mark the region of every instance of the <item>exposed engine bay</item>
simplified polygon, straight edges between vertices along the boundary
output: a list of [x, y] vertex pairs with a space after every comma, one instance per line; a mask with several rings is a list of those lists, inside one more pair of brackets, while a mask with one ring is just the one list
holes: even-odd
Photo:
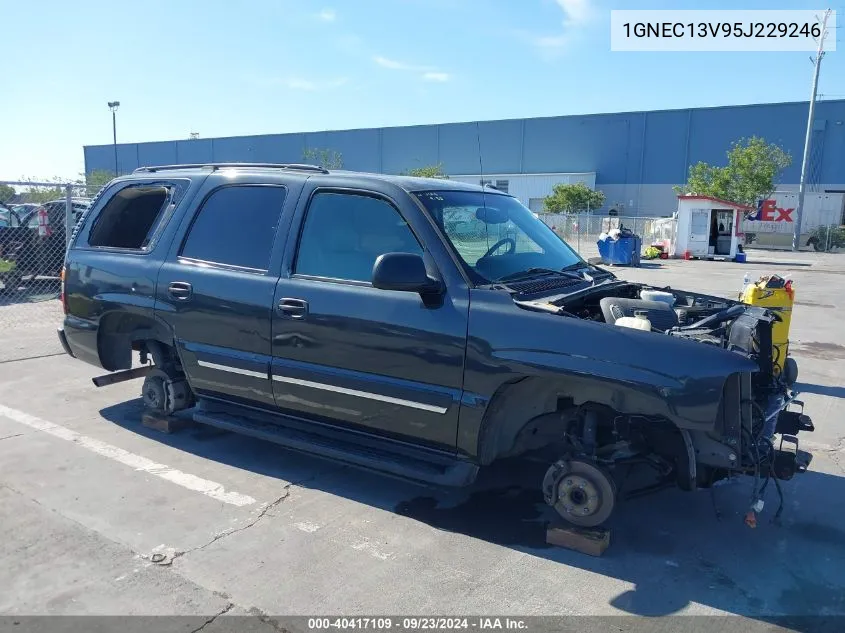
[[746, 523], [753, 527], [769, 482], [774, 481], [781, 501], [776, 519], [784, 506], [779, 480], [787, 480], [806, 470], [812, 456], [798, 449], [797, 432], [814, 430], [789, 382], [776, 369], [778, 349], [772, 343], [772, 326], [779, 318], [775, 312], [718, 297], [615, 280], [540, 301], [515, 301], [524, 308], [667, 336], [724, 349], [752, 361], [757, 371], [726, 372], [719, 412], [710, 431], [682, 429], [664, 418], [628, 414], [603, 405], [583, 404], [572, 409], [566, 425], [565, 456], [548, 470], [543, 486], [546, 501], [568, 520], [582, 526], [597, 526], [609, 516], [614, 500], [625, 485], [629, 467], [642, 463], [658, 473], [658, 488], [668, 483], [686, 490], [712, 486], [716, 481], [740, 474], [753, 476], [753, 488]]

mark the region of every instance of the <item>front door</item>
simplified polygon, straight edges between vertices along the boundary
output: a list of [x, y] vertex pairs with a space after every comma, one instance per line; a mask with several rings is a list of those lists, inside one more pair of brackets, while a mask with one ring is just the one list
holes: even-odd
[[452, 285], [439, 305], [426, 305], [418, 293], [379, 290], [370, 285], [375, 258], [386, 252], [424, 253], [424, 237], [430, 229], [418, 209], [407, 201], [407, 207], [374, 192], [318, 189], [311, 191], [298, 244], [289, 262], [290, 271], [283, 270], [274, 299], [272, 379], [277, 406], [291, 412], [400, 439], [407, 438], [441, 448], [454, 449], [462, 384], [468, 308], [468, 288]]
[[184, 239], [175, 239], [167, 260], [160, 270], [157, 285], [156, 314], [173, 329], [180, 357], [192, 388], [199, 395], [217, 397], [271, 408], [275, 406], [269, 375], [272, 301], [278, 276], [279, 255], [275, 267], [271, 265], [274, 241], [288, 189], [282, 185], [229, 184], [215, 188], [213, 184], [201, 193], [205, 198], [195, 216], [183, 218], [183, 223], [189, 226]]
[[688, 249], [693, 256], [707, 256], [711, 226], [709, 209], [692, 209], [690, 219], [690, 228], [688, 242]]

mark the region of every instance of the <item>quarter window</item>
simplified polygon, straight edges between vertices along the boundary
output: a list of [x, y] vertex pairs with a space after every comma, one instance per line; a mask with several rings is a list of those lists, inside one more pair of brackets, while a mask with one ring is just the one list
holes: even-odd
[[307, 210], [299, 246], [294, 272], [303, 275], [366, 282], [371, 282], [373, 266], [378, 256], [390, 252], [398, 252], [422, 254], [423, 250], [407, 223], [393, 206], [382, 199], [365, 195], [329, 192], [322, 192], [313, 197]]
[[[170, 197], [171, 190], [168, 186], [154, 185], [127, 186], [114, 195], [100, 212], [91, 230], [88, 242], [90, 246], [139, 250], [146, 248]], [[51, 219], [51, 224], [58, 222], [63, 223], [63, 216], [57, 220]], [[36, 226], [38, 221], [36, 212], [33, 218]]]
[[264, 271], [268, 269], [274, 240], [286, 192], [283, 186], [252, 186], [242, 185], [224, 187], [213, 192], [205, 201], [193, 223], [182, 249], [181, 257], [201, 261]]

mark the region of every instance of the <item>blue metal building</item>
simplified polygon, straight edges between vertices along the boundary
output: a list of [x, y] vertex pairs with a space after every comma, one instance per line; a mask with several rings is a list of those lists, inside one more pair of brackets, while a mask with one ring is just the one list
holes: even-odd
[[[302, 162], [304, 152], [311, 147], [339, 151], [346, 169], [396, 174], [415, 167], [441, 163], [446, 173], [469, 180], [480, 177], [479, 150], [485, 179], [506, 182], [541, 174], [558, 176], [560, 181], [584, 180], [607, 193], [608, 205], [618, 206], [623, 215], [665, 215], [675, 207], [672, 186], [684, 182], [689, 166], [699, 161], [721, 164], [732, 141], [757, 134], [791, 152], [794, 161], [782, 177], [782, 189], [797, 189], [808, 108], [807, 102], [519, 119], [397, 127], [118, 144], [118, 170], [123, 174], [143, 165], [237, 161], [254, 162]], [[845, 99], [817, 103], [809, 177], [813, 191], [845, 190]], [[114, 149], [112, 145], [85, 146], [85, 170], [114, 170]], [[534, 195], [541, 196], [548, 192], [538, 191]]]

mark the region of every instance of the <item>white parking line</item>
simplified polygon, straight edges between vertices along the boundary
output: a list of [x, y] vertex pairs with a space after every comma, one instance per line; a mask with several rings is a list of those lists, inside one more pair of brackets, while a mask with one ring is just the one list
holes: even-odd
[[15, 409], [0, 405], [0, 415], [11, 420], [83, 447], [97, 454], [131, 467], [138, 471], [149, 473], [190, 490], [198, 492], [219, 501], [239, 507], [253, 504], [257, 501], [252, 497], [235, 492], [227, 492], [221, 484], [186, 473], [93, 438], [82, 435], [70, 429]]

